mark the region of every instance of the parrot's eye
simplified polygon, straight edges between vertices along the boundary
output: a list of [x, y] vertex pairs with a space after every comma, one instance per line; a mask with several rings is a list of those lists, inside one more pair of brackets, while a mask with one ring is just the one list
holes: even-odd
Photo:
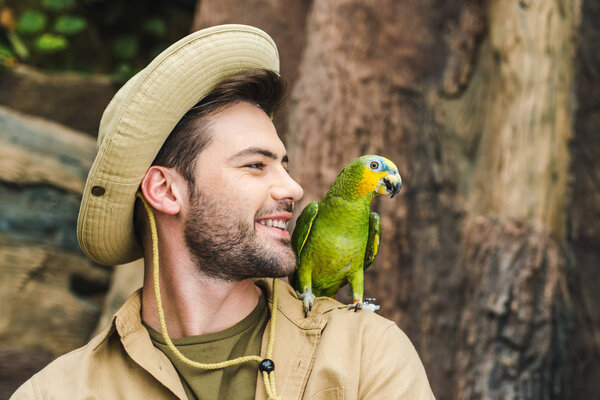
[[379, 163], [376, 161], [374, 161], [370, 163], [370, 168], [373, 170], [375, 170], [379, 168]]

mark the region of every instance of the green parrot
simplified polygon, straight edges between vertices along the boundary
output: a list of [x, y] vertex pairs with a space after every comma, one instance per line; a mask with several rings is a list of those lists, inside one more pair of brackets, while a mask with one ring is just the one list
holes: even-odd
[[306, 206], [297, 220], [292, 237], [292, 245], [297, 257], [297, 266], [292, 279], [292, 283], [299, 297], [303, 302], [305, 317], [311, 309], [316, 296], [329, 296], [333, 298], [342, 285], [349, 283], [354, 301], [350, 308], [356, 311], [361, 308], [375, 311], [380, 307], [363, 301], [364, 283], [364, 272], [372, 263], [377, 253], [381, 238], [381, 222], [378, 214], [370, 211], [370, 203], [376, 195], [388, 195], [395, 196], [400, 190], [402, 182], [396, 166], [392, 161], [377, 155], [363, 155], [342, 170], [331, 188], [320, 202], [311, 202]]

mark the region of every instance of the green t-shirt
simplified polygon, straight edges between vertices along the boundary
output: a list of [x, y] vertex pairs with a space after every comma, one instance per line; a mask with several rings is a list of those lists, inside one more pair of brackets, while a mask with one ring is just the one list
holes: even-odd
[[[263, 333], [269, 318], [269, 312], [266, 299], [263, 294], [254, 310], [244, 319], [229, 329], [215, 333], [172, 340], [179, 351], [188, 358], [194, 361], [205, 363], [214, 363], [249, 355], [259, 355], [261, 347]], [[156, 331], [144, 323], [149, 333], [154, 346], [161, 350], [170, 360], [176, 368], [189, 399], [199, 400], [210, 399], [254, 399], [258, 369], [257, 362], [251, 362], [216, 370], [207, 371], [191, 367], [183, 363], [169, 350], [162, 337], [161, 333]]]

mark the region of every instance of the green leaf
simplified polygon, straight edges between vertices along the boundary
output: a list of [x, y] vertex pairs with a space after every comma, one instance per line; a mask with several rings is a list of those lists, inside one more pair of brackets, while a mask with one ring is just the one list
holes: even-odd
[[75, 0], [42, 0], [42, 6], [47, 9], [54, 11], [61, 11], [73, 6]]
[[10, 48], [7, 47], [1, 44], [0, 45], [0, 59], [14, 57], [14, 55]]
[[87, 22], [84, 18], [79, 16], [65, 15], [61, 15], [57, 20], [54, 26], [54, 31], [60, 34], [67, 35], [73, 35], [81, 32], [87, 28]]
[[118, 82], [124, 82], [128, 80], [134, 75], [134, 72], [132, 68], [129, 64], [125, 62], [126, 63], [121, 63], [116, 69], [113, 74], [113, 79]]
[[23, 60], [27, 59], [29, 56], [29, 52], [27, 47], [17, 34], [18, 33], [7, 31], [6, 35], [11, 45], [14, 52], [17, 56]]
[[36, 48], [42, 52], [48, 52], [46, 53], [57, 52], [65, 49], [68, 47], [68, 43], [67, 39], [61, 36], [45, 33], [38, 38], [35, 44]]
[[20, 17], [18, 22], [17, 29], [18, 32], [24, 34], [34, 34], [39, 32], [45, 27], [46, 21], [46, 16], [38, 11], [32, 10], [26, 10]]
[[131, 36], [125, 36], [117, 39], [113, 45], [113, 50], [115, 54], [118, 58], [125, 59], [129, 59], [134, 57], [138, 52], [138, 42], [136, 38]]
[[144, 31], [158, 37], [163, 37], [166, 33], [167, 28], [164, 20], [158, 17], [153, 17], [148, 19], [143, 23], [142, 28]]

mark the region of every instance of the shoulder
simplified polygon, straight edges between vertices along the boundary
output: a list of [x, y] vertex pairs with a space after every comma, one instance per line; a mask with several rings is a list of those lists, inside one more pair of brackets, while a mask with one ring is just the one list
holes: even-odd
[[338, 301], [328, 297], [317, 297], [306, 319], [304, 315], [302, 303], [296, 296], [292, 288], [288, 285], [282, 282], [281, 299], [279, 310], [296, 326], [301, 330], [310, 329], [320, 329], [320, 342], [319, 347], [327, 349], [328, 354], [335, 354], [346, 360], [359, 360], [361, 364], [368, 360], [369, 355], [379, 352], [393, 355], [399, 359], [411, 363], [421, 364], [420, 360], [412, 343], [402, 330], [397, 326], [395, 322], [373, 312], [365, 310], [354, 311]]
[[347, 306], [331, 299], [321, 299], [325, 304], [317, 306], [326, 322], [322, 332], [320, 347], [315, 364], [316, 369], [331, 370], [334, 365], [345, 365], [344, 374], [353, 374], [358, 386], [355, 389], [360, 398], [382, 398], [387, 397], [407, 399], [434, 399], [425, 370], [418, 354], [411, 341], [395, 322], [370, 311], [360, 310], [356, 312], [348, 310]]
[[397, 327], [396, 323], [374, 312], [366, 310], [361, 310], [355, 311], [349, 309], [348, 305], [343, 304], [336, 300], [325, 297], [321, 297], [316, 299], [314, 308], [327, 323], [326, 329], [334, 330], [335, 329], [351, 329], [355, 336], [363, 336], [366, 338], [374, 338], [382, 335], [389, 330], [395, 330]]
[[92, 339], [85, 345], [59, 357], [46, 366], [27, 381], [12, 395], [11, 400], [46, 398], [48, 393], [55, 395], [66, 395], [79, 392], [78, 386], [81, 386], [85, 380], [85, 376], [91, 372], [94, 368], [92, 365], [95, 350], [102, 346], [109, 338], [112, 327], [110, 327]]
[[[304, 315], [302, 301], [298, 299], [294, 290], [288, 283], [279, 279], [280, 291], [278, 309], [295, 325], [302, 329], [313, 328], [322, 328], [322, 336], [334, 334], [338, 332], [352, 332], [352, 337], [363, 337], [368, 341], [384, 334], [385, 331], [390, 331], [394, 335], [405, 338], [406, 336], [399, 330], [394, 322], [370, 311], [362, 310], [356, 312], [348, 310], [347, 306], [334, 299], [327, 297], [317, 297], [306, 319]], [[267, 286], [266, 280], [261, 285]]]
[[338, 343], [342, 343], [368, 354], [377, 349], [381, 349], [383, 342], [393, 347], [389, 349], [403, 354], [414, 351], [414, 347], [409, 339], [395, 322], [371, 311], [361, 310], [357, 312], [348, 309], [348, 306], [330, 298], [319, 298], [316, 302], [316, 310], [321, 312], [321, 316], [326, 323], [322, 332], [323, 340], [332, 335]]

